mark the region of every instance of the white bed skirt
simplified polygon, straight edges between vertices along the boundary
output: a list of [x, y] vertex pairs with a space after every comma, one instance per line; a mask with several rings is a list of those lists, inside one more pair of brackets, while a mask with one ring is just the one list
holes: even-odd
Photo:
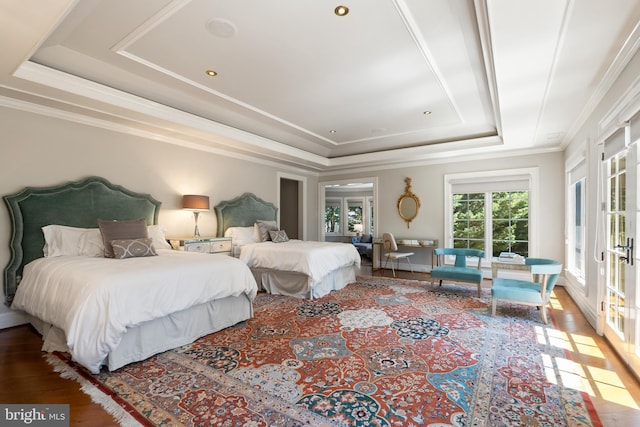
[[309, 285], [309, 276], [300, 273], [257, 268], [252, 268], [251, 270], [259, 287], [272, 294], [277, 294], [310, 299], [319, 298], [326, 295], [332, 291], [344, 288], [346, 285], [355, 281], [355, 269], [352, 265], [335, 270], [327, 275], [320, 281]]
[[[171, 314], [165, 317], [146, 322], [125, 332], [117, 348], [112, 351], [103, 363], [112, 371], [130, 363], [143, 360], [155, 354], [190, 343], [201, 337], [221, 330], [253, 317], [253, 306], [251, 301], [245, 294], [235, 297], [228, 297], [195, 306], [185, 310]], [[29, 321], [43, 337], [43, 345], [42, 350], [48, 352], [57, 351], [68, 352], [65, 335], [62, 330], [29, 315]]]

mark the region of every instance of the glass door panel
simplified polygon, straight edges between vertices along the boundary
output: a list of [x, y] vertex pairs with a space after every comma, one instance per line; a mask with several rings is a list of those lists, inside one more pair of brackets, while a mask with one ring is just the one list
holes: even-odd
[[[638, 261], [635, 252], [635, 240], [636, 218], [640, 217], [635, 192], [638, 187], [636, 146], [632, 146], [627, 150], [621, 151], [608, 160], [606, 165], [607, 199], [606, 215], [607, 235], [605, 289], [603, 305], [604, 324], [604, 333], [620, 355], [636, 372], [640, 372], [640, 347], [638, 341], [638, 307], [636, 287], [638, 271], [635, 267]], [[636, 184], [629, 186], [629, 182]]]

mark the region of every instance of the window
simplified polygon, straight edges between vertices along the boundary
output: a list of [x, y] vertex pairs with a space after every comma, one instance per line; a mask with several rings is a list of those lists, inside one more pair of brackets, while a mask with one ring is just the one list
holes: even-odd
[[[355, 235], [358, 233], [366, 232], [366, 225], [371, 221], [367, 216], [365, 209], [365, 197], [352, 197], [348, 198], [336, 197], [325, 198], [324, 230], [325, 234], [340, 235]], [[360, 230], [355, 229], [357, 224], [362, 225]]]
[[584, 279], [585, 259], [584, 247], [585, 235], [585, 180], [584, 178], [571, 185], [571, 226], [569, 242], [571, 249], [569, 253], [568, 266], [572, 273], [578, 277]]
[[367, 234], [374, 235], [374, 202], [372, 196], [367, 196], [365, 204], [367, 207], [367, 211], [368, 215], [366, 215], [366, 226], [363, 230], [363, 234]]
[[341, 233], [341, 214], [342, 198], [327, 198], [325, 201], [325, 211], [324, 230], [326, 234], [337, 234]]
[[514, 252], [526, 257], [529, 252], [529, 214], [529, 202], [528, 191], [516, 191], [512, 192], [453, 193], [453, 246], [459, 248], [468, 248], [486, 250], [488, 258], [499, 256], [501, 252]]
[[538, 174], [538, 168], [529, 168], [499, 171], [455, 174], [445, 176], [445, 219], [446, 223], [445, 246], [478, 249], [486, 251], [486, 257], [483, 262], [486, 266], [493, 257], [499, 256], [501, 252], [514, 252], [526, 257], [536, 252], [530, 236], [534, 235], [535, 225], [532, 209], [535, 205]]
[[571, 162], [566, 166], [567, 174], [567, 213], [566, 221], [567, 225], [566, 268], [568, 272], [581, 286], [585, 286], [585, 279], [586, 247], [585, 248], [586, 231], [586, 162], [582, 154], [578, 159]]
[[[356, 230], [355, 225], [358, 224], [363, 225], [364, 203], [364, 198], [360, 197], [361, 198], [352, 198], [346, 199], [347, 225], [347, 232], [356, 234]], [[362, 233], [362, 229], [357, 231]]]

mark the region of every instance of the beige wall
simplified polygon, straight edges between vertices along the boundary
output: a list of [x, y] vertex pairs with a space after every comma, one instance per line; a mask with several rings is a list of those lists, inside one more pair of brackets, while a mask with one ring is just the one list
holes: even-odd
[[[0, 127], [2, 134], [0, 145], [0, 157], [2, 164], [0, 171], [0, 196], [14, 193], [27, 186], [49, 186], [96, 175], [134, 191], [148, 193], [163, 203], [158, 222], [167, 228], [168, 234], [179, 235], [192, 234], [194, 225], [192, 213], [180, 209], [182, 194], [197, 194], [210, 195], [211, 206], [249, 191], [277, 205], [279, 170], [271, 166], [203, 152], [133, 136], [12, 109], [0, 108]], [[4, 268], [9, 261], [10, 222], [7, 209], [2, 207], [0, 211], [0, 265]], [[200, 215], [199, 228], [202, 235], [215, 235], [217, 228], [214, 210]], [[15, 323], [15, 317], [5, 305], [0, 305], [0, 328]], [[317, 198], [317, 178], [311, 176], [307, 178], [313, 203]], [[315, 222], [318, 217], [314, 214], [309, 216]], [[311, 227], [314, 237], [316, 227]]]

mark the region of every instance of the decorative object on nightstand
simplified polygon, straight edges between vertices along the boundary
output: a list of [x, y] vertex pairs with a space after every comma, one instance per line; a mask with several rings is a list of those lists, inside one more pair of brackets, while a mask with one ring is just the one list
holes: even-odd
[[182, 203], [183, 209], [188, 210], [192, 210], [194, 214], [195, 226], [194, 232], [194, 236], [201, 236], [198, 228], [198, 219], [200, 211], [207, 211], [210, 209], [209, 202], [209, 197], [202, 195], [184, 195]]
[[169, 241], [173, 249], [178, 250], [183, 250], [189, 252], [209, 253], [211, 254], [218, 253], [231, 255], [232, 243], [232, 237], [185, 237], [179, 238], [168, 238]]

